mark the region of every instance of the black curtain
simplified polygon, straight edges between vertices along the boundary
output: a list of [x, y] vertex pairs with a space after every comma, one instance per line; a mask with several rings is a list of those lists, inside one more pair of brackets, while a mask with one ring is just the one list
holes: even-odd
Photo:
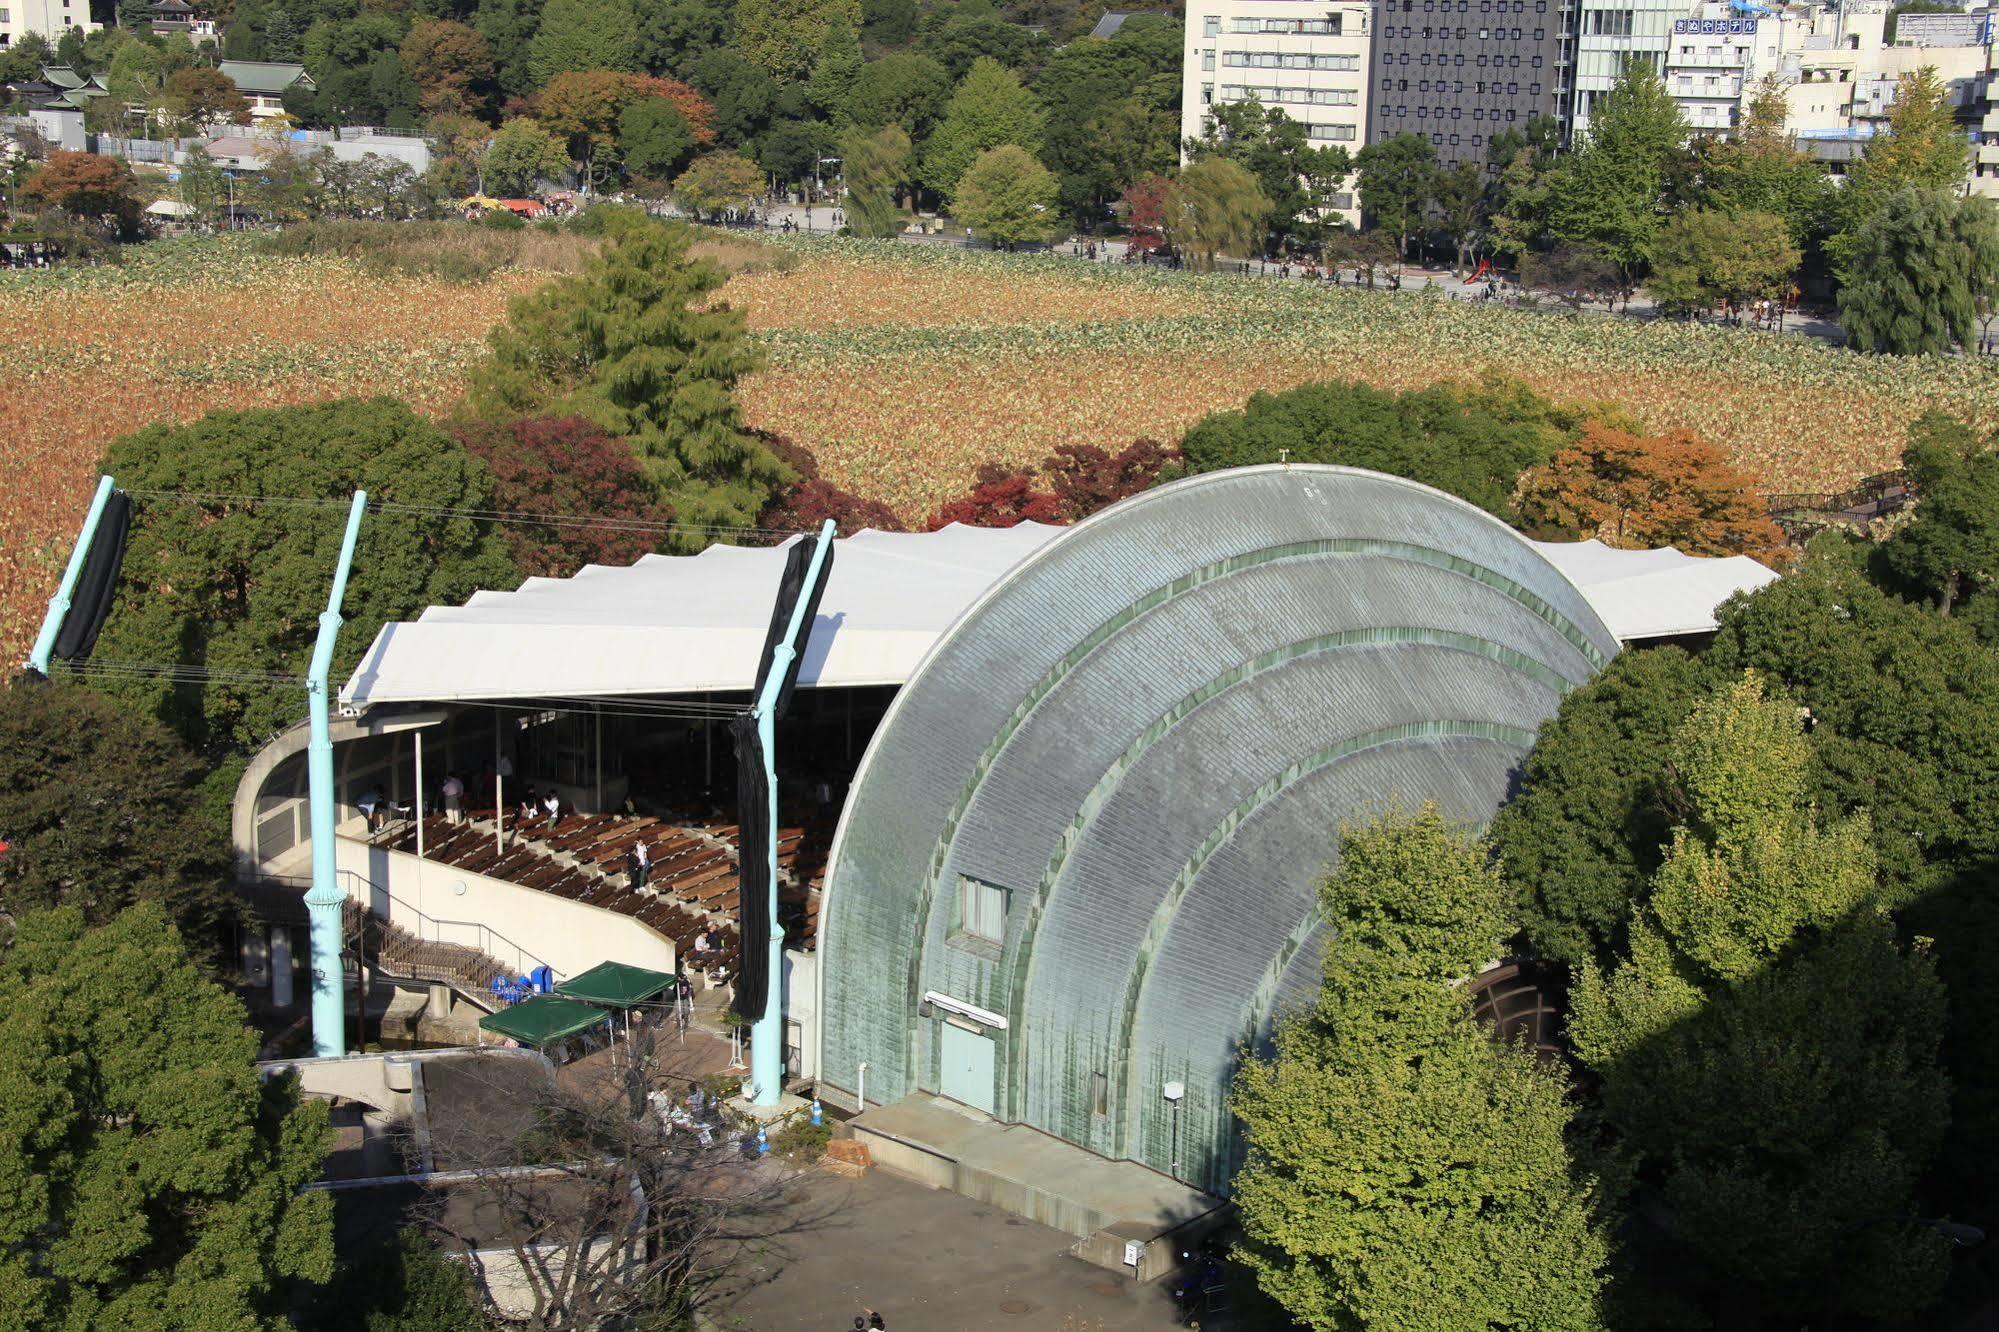
[[68, 661], [91, 654], [110, 607], [115, 593], [129, 530], [132, 505], [129, 497], [122, 491], [113, 491], [102, 514], [72, 596], [72, 602], [60, 628], [52, 652], [53, 658]]
[[[732, 722], [738, 766], [740, 864], [739, 913], [739, 953], [735, 999], [736, 1012], [752, 1020], [763, 1013], [772, 981], [767, 960], [774, 922], [770, 919], [769, 838], [771, 793], [765, 775], [765, 758], [754, 715], [746, 714]], [[797, 540], [790, 548], [759, 666], [755, 695], [760, 698], [774, 663], [775, 648], [783, 638], [802, 593], [819, 537]], [[782, 718], [788, 710], [826, 581], [830, 578], [834, 549], [828, 547], [824, 572], [806, 602], [793, 643], [793, 654], [773, 707], [773, 720]]]

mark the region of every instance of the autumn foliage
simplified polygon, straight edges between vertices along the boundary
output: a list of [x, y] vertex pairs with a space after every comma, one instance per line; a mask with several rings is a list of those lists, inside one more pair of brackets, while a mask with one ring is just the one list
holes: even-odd
[[1010, 471], [989, 462], [979, 468], [975, 486], [969, 493], [942, 506], [927, 522], [927, 530], [937, 530], [952, 523], [991, 528], [1011, 527], [1026, 521], [1047, 523], [1060, 521], [1060, 502], [1055, 494], [1035, 488], [1035, 477], [1028, 471]]
[[494, 505], [503, 512], [536, 515], [582, 515], [631, 526], [568, 523], [508, 523], [502, 529], [513, 557], [523, 576], [568, 576], [587, 564], [626, 565], [659, 548], [673, 511], [656, 499], [628, 445], [580, 416], [472, 423], [455, 431], [468, 450], [485, 463], [494, 480]]
[[1120, 198], [1118, 210], [1128, 233], [1128, 244], [1132, 251], [1141, 255], [1165, 251], [1169, 248], [1164, 235], [1167, 194], [1173, 182], [1163, 176], [1155, 174], [1145, 176], [1126, 187]]
[[1155, 485], [1165, 467], [1180, 457], [1179, 448], [1143, 437], [1114, 454], [1090, 444], [1060, 445], [1041, 467], [1058, 503], [1058, 521], [1069, 523], [1080, 521], [1101, 509]]
[[1552, 529], [1581, 538], [1594, 536], [1608, 545], [1623, 548], [1655, 548], [1670, 544], [1689, 554], [1705, 556], [1749, 555], [1775, 565], [1785, 553], [1783, 532], [1767, 517], [1753, 477], [1728, 463], [1724, 450], [1684, 429], [1650, 437], [1592, 421], [1578, 442], [1520, 478], [1519, 511], [1527, 526]]
[[813, 452], [788, 437], [775, 432], [753, 429], [748, 431], [795, 473], [796, 479], [780, 492], [759, 516], [758, 526], [774, 531], [803, 531], [817, 529], [827, 518], [836, 521], [838, 535], [848, 535], [865, 528], [898, 532], [906, 529], [894, 512], [878, 500], [864, 498], [823, 479]]

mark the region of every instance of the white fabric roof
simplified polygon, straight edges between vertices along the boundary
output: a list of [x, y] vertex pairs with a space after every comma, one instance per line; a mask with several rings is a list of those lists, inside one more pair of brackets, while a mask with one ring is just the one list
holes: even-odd
[[[430, 607], [415, 621], [385, 625], [340, 694], [346, 705], [509, 698], [610, 696], [750, 689], [789, 544], [774, 547], [713, 546], [692, 557], [647, 556], [630, 566], [588, 566], [569, 579], [531, 578], [513, 592], [479, 591], [462, 607]], [[810, 686], [900, 685], [909, 678], [934, 641], [1006, 571], [1064, 529], [1028, 522], [1005, 530], [953, 525], [929, 534], [864, 531], [837, 541], [833, 570], [802, 664], [799, 683]], [[1615, 635], [1624, 641], [1713, 630], [1715, 608], [1735, 591], [1763, 586], [1777, 575], [1749, 558], [1703, 559], [1669, 549], [1624, 551], [1591, 541], [1532, 544], [1580, 588]]]
[[[513, 592], [479, 591], [462, 607], [429, 607], [416, 621], [386, 624], [341, 692], [343, 704], [748, 690], [752, 686], [791, 539], [774, 547], [712, 546], [694, 556], [647, 555], [631, 566], [588, 566], [569, 579], [531, 578]], [[851, 686], [904, 683], [937, 637], [1007, 570], [1064, 528], [1030, 522], [1002, 530], [953, 525], [932, 533], [861, 532], [836, 540], [833, 567], [801, 665], [800, 685]]]
[[1715, 610], [1735, 592], [1754, 590], [1778, 579], [1774, 571], [1747, 556], [1716, 558], [1690, 556], [1671, 546], [1653, 550], [1628, 550], [1609, 547], [1594, 539], [1577, 542], [1534, 542], [1535, 547], [1583, 592], [1614, 635], [1623, 642], [1713, 631], [1717, 626]]

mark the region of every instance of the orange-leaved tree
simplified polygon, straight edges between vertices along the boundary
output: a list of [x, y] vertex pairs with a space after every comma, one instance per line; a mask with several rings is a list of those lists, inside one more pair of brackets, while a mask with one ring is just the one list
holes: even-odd
[[1521, 476], [1517, 506], [1525, 526], [1576, 537], [1595, 537], [1616, 548], [1653, 548], [1670, 544], [1689, 554], [1708, 556], [1750, 555], [1774, 566], [1787, 558], [1783, 533], [1768, 516], [1753, 476], [1729, 463], [1721, 448], [1684, 429], [1651, 436], [1600, 422], [1590, 422], [1577, 442]]

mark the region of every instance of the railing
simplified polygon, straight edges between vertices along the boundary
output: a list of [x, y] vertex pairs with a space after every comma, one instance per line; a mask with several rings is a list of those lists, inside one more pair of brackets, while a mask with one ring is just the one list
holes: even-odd
[[[514, 975], [525, 975], [546, 963], [538, 956], [480, 921], [444, 920], [430, 916], [355, 870], [345, 869], [337, 871], [343, 890], [350, 899], [364, 904], [368, 910], [422, 942], [451, 944], [475, 949], [504, 966], [511, 964]], [[309, 876], [245, 875], [242, 881], [304, 891], [312, 885]], [[385, 912], [376, 907], [377, 901], [389, 903], [395, 909]], [[550, 968], [560, 977], [560, 969]]]

